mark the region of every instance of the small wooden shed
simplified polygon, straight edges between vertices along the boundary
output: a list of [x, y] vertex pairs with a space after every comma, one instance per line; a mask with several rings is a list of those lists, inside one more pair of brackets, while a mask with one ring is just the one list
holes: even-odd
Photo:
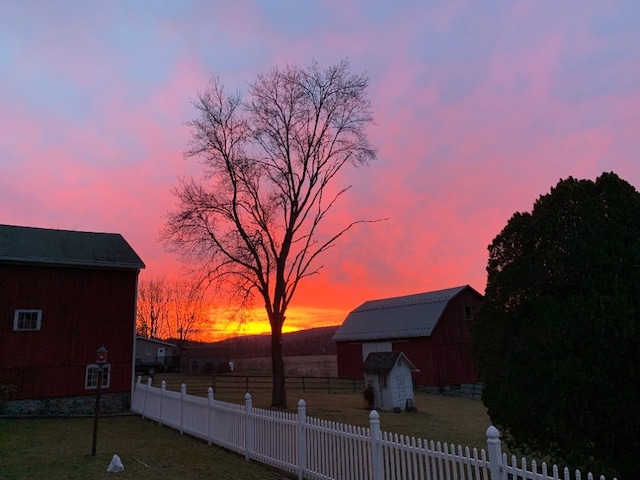
[[374, 398], [374, 408], [385, 411], [389, 411], [398, 409], [402, 411], [406, 409], [408, 402], [412, 407], [414, 398], [412, 378], [411, 373], [419, 371], [403, 352], [370, 352], [364, 362], [363, 367], [366, 386], [373, 388]]

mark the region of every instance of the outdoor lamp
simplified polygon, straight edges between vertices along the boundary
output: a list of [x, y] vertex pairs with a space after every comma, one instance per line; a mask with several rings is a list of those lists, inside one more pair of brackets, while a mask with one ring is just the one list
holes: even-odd
[[108, 352], [104, 345], [97, 350], [97, 359], [95, 363], [101, 368], [107, 363], [107, 356]]

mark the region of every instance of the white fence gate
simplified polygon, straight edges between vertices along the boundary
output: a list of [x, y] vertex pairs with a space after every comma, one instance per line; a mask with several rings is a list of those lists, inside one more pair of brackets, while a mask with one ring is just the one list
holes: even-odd
[[370, 426], [366, 428], [326, 421], [306, 416], [305, 400], [298, 401], [298, 414], [254, 408], [250, 394], [245, 394], [245, 406], [214, 400], [213, 388], [209, 388], [207, 398], [188, 395], [184, 383], [180, 392], [167, 391], [164, 380], [159, 388], [153, 387], [151, 378], [143, 385], [139, 376], [134, 393], [131, 410], [147, 418], [240, 454], [251, 459], [297, 475], [299, 479], [348, 480], [569, 480], [595, 479], [591, 472], [584, 478], [578, 470], [572, 475], [567, 467], [561, 471], [555, 465], [549, 470], [544, 462], [539, 469], [535, 461], [528, 462], [524, 457], [519, 463], [514, 455], [509, 464], [507, 454], [502, 454], [498, 430], [492, 426], [487, 429], [487, 452], [436, 442], [406, 437], [381, 431], [379, 415], [375, 410], [370, 413]]

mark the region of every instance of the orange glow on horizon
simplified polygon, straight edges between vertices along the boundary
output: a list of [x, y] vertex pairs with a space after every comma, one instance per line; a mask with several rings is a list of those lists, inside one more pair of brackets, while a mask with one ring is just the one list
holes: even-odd
[[[196, 340], [213, 342], [236, 336], [271, 334], [271, 329], [265, 309], [255, 308], [241, 313], [235, 317], [231, 311], [212, 308], [209, 313], [209, 323], [198, 336]], [[289, 333], [302, 330], [321, 327], [340, 325], [349, 312], [339, 309], [308, 307], [292, 307], [287, 312], [285, 322], [283, 326], [283, 333]]]

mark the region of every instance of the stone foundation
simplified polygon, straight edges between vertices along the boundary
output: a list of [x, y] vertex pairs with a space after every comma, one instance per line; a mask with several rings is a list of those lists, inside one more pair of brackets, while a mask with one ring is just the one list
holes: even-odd
[[[95, 396], [90, 395], [80, 396], [39, 399], [8, 401], [0, 404], [0, 414], [7, 416], [76, 416], [93, 415], [95, 406]], [[100, 410], [101, 414], [118, 414], [125, 413], [130, 411], [130, 393], [101, 393], [100, 400]]]

